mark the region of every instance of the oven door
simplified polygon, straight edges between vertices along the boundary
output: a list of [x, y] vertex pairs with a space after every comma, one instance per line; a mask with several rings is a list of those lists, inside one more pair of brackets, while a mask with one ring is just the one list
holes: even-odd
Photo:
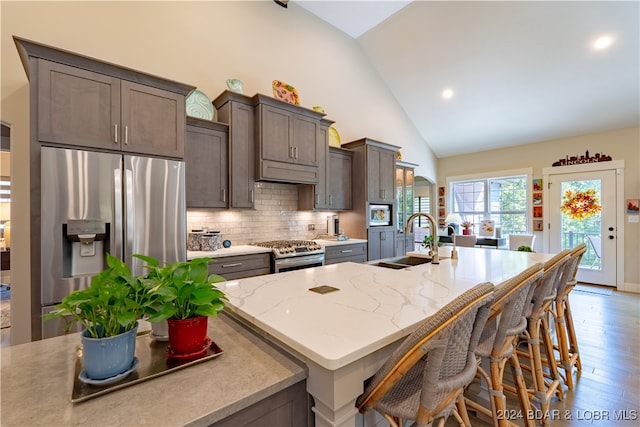
[[305, 255], [287, 258], [275, 259], [273, 272], [276, 273], [295, 270], [324, 265], [324, 253], [319, 253], [321, 254]]

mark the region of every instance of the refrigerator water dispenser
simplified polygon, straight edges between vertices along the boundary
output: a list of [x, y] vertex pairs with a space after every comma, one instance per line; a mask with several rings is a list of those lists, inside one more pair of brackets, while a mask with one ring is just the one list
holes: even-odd
[[104, 261], [105, 257], [104, 246], [104, 241], [107, 236], [107, 222], [99, 220], [68, 220], [66, 225], [66, 234], [65, 245], [70, 245], [70, 251], [68, 247], [64, 249], [65, 257], [65, 268], [63, 270], [71, 276], [94, 274], [98, 273], [104, 269]]

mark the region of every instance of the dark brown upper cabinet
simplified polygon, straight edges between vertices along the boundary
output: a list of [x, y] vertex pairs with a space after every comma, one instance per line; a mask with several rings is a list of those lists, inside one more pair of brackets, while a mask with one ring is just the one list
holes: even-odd
[[13, 37], [30, 80], [37, 88], [36, 105], [31, 107], [38, 111], [34, 130], [40, 143], [176, 158], [183, 158], [186, 127], [185, 102], [186, 96], [194, 87], [154, 76], [23, 39]]

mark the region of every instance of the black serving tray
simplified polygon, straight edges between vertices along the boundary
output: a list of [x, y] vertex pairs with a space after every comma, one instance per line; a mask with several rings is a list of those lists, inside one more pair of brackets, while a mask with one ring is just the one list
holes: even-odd
[[135, 356], [138, 360], [137, 368], [128, 375], [118, 381], [102, 385], [88, 384], [80, 380], [79, 376], [82, 370], [82, 345], [78, 346], [76, 353], [76, 359], [73, 389], [71, 399], [74, 403], [83, 401], [157, 377], [193, 365], [218, 357], [224, 351], [213, 341], [207, 351], [200, 356], [190, 360], [180, 360], [169, 357], [167, 353], [168, 342], [154, 340], [150, 335], [150, 330], [138, 334], [136, 343]]

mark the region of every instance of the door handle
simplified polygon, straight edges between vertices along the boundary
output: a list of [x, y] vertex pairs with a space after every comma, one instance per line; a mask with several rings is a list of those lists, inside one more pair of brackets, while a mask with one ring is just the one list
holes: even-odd
[[608, 227], [608, 231], [614, 231], [614, 227]]
[[114, 124], [114, 144], [117, 144], [118, 142], [118, 124]]
[[128, 126], [124, 126], [125, 133], [124, 137], [124, 141], [125, 145], [127, 145], [129, 144], [128, 137]]
[[612, 240], [615, 238], [613, 235], [609, 235], [608, 237], [611, 241]]
[[124, 256], [130, 259], [130, 257], [133, 252], [133, 248], [134, 240], [133, 236], [134, 232], [133, 228], [134, 226], [134, 220], [133, 222], [135, 208], [134, 203], [135, 198], [134, 194], [133, 175], [133, 170], [127, 169], [125, 166], [124, 173], [124, 196], [125, 200], [124, 203], [125, 239], [124, 246], [126, 250]]
[[240, 262], [238, 263], [222, 264], [223, 269], [224, 268], [228, 268], [242, 266], [242, 263]]
[[[113, 182], [114, 187], [113, 191], [114, 201], [114, 208], [113, 229], [111, 233], [114, 243], [111, 249], [111, 254], [118, 258], [122, 259], [123, 254], [122, 247], [123, 214], [122, 197], [122, 171], [121, 165], [113, 171], [114, 175]], [[119, 163], [123, 163], [121, 159]]]

